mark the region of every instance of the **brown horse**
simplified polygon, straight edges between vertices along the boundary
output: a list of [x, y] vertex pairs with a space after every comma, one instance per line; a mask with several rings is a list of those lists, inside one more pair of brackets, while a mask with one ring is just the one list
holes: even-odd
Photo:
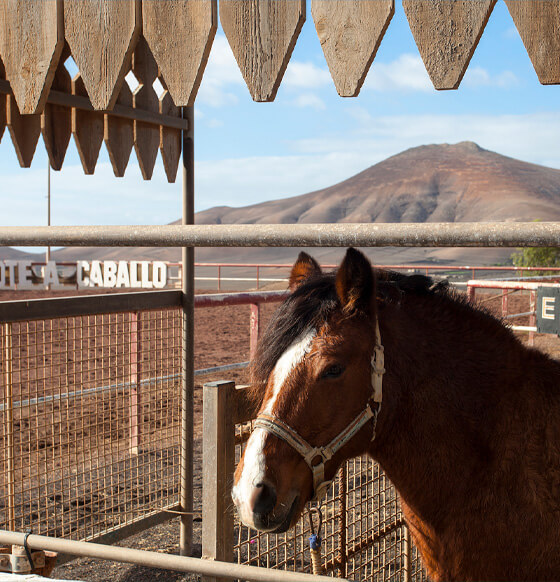
[[[295, 523], [306, 504], [333, 476], [344, 460], [366, 452], [378, 460], [400, 493], [405, 517], [431, 577], [436, 580], [560, 580], [560, 363], [535, 350], [526, 348], [500, 321], [428, 278], [374, 270], [362, 253], [350, 248], [336, 274], [324, 274], [313, 259], [302, 252], [292, 270], [289, 296], [276, 313], [260, 343], [253, 370], [253, 385], [260, 407], [257, 423], [236, 473], [233, 498], [243, 523], [263, 531], [284, 531]], [[383, 375], [380, 343], [384, 346], [386, 371]]]

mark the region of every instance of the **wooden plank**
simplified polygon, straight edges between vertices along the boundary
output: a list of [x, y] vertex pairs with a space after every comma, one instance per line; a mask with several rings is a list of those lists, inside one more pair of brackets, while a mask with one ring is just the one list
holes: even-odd
[[556, 0], [506, 0], [506, 4], [523, 42], [541, 84], [560, 84], [560, 2]]
[[[0, 142], [2, 138], [5, 130], [6, 124], [6, 96], [1, 94], [0, 95]], [[5, 71], [2, 60], [0, 58], [0, 80], [5, 80]]]
[[217, 28], [217, 0], [168, 0], [164, 2], [160, 0], [143, 0], [143, 33], [150, 47], [175, 104], [182, 106], [193, 106], [197, 94]]
[[[117, 117], [111, 114], [104, 114], [104, 140], [108, 152], [115, 176], [119, 177], [123, 177], [128, 163], [133, 146], [134, 140], [134, 125], [133, 120]], [[132, 94], [126, 81], [122, 86], [122, 88], [117, 99], [116, 106], [121, 105], [132, 109], [133, 101]]]
[[305, 19], [305, 0], [228, 0], [219, 4], [221, 24], [252, 97], [257, 102], [273, 101], [275, 97]]
[[66, 38], [77, 66], [82, 76], [84, 86], [95, 109], [104, 110], [111, 109], [116, 101], [126, 74], [130, 67], [130, 59], [140, 33], [141, 24], [140, 7], [140, 0], [65, 0], [64, 5], [65, 30]]
[[44, 108], [48, 94], [64, 44], [64, 34], [62, 0], [3, 0], [0, 4], [0, 53], [3, 59], [7, 77], [10, 81], [19, 110], [23, 114], [32, 114], [42, 112]]
[[457, 89], [465, 73], [495, 4], [497, 0], [403, 0], [403, 7], [423, 61], [434, 86], [437, 90]]
[[19, 110], [15, 99], [13, 95], [6, 95], [6, 122], [20, 166], [26, 168], [30, 167], [40, 135], [41, 129], [41, 117], [39, 114], [29, 115], [22, 115]]
[[345, 97], [352, 97], [358, 95], [381, 42], [394, 13], [394, 0], [312, 0], [311, 9], [317, 33], [332, 77], [339, 95]]
[[[134, 52], [132, 62], [132, 70], [141, 86], [133, 92], [133, 102], [134, 108], [146, 110], [159, 113], [159, 100], [153, 86], [158, 74], [158, 68], [150, 49], [145, 39], [141, 37]], [[138, 121], [134, 121], [134, 147], [142, 175], [145, 180], [151, 179], [160, 143], [160, 127]]]
[[[104, 135], [104, 117], [103, 113], [86, 111], [72, 107], [72, 132], [78, 151], [82, 165], [85, 174], [90, 175], [94, 174], [95, 169]], [[85, 97], [87, 93], [81, 74], [77, 74], [72, 81], [72, 94]]]
[[[181, 150], [182, 140], [181, 131], [160, 126], [160, 151], [167, 179], [171, 183], [175, 182], [181, 155]], [[181, 109], [175, 105], [171, 96], [167, 89], [160, 98], [159, 103], [160, 113], [167, 115], [181, 117]], [[159, 81], [163, 83], [163, 79]]]
[[[70, 140], [72, 131], [72, 117], [70, 108], [55, 105], [47, 103], [41, 118], [41, 131], [51, 166], [55, 170], [61, 170]], [[52, 89], [66, 93], [71, 93], [72, 85], [70, 76], [64, 65], [64, 61], [69, 54], [69, 50], [61, 59], [52, 84]]]
[[[233, 512], [230, 491], [234, 469], [235, 449], [235, 426], [231, 413], [236, 391], [234, 382], [211, 382], [203, 386], [203, 449], [202, 488], [203, 496], [202, 505], [203, 509], [202, 522], [202, 558], [224, 561], [233, 561], [232, 549], [234, 532]], [[223, 579], [204, 577], [203, 582], [217, 582]]]

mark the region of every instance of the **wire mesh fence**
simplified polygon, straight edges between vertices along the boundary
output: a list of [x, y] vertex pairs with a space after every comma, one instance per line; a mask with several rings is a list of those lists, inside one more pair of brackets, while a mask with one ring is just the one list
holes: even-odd
[[[323, 502], [322, 558], [327, 574], [352, 580], [371, 580], [377, 582], [425, 582], [428, 578], [403, 518], [396, 490], [379, 465], [367, 456], [349, 460], [341, 467]], [[265, 534], [246, 527], [236, 519], [234, 552], [238, 563], [312, 573], [312, 567], [308, 539], [311, 533], [309, 514], [307, 508], [302, 517], [294, 528], [284, 534]], [[251, 430], [251, 423], [236, 425], [236, 463], [240, 458]]]
[[31, 527], [35, 533], [85, 540], [95, 538], [178, 503], [180, 423], [181, 311], [176, 308], [52, 318], [33, 321], [18, 321], [2, 324], [0, 336], [0, 417], [2, 421], [0, 442], [0, 528], [23, 531]]

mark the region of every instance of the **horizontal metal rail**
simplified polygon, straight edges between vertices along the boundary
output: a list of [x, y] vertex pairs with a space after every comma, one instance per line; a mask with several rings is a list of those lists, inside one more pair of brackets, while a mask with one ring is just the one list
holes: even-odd
[[[142, 109], [116, 104], [112, 110], [95, 110], [88, 97], [70, 94], [55, 90], [50, 90], [47, 100], [49, 104], [99, 113], [101, 114], [105, 113], [111, 116], [140, 121], [144, 123], [175, 129], [188, 131], [188, 120], [182, 118], [162, 114]], [[13, 94], [9, 81], [0, 79], [0, 94]]]
[[[470, 280], [466, 283], [468, 287], [478, 289], [478, 288], [497, 289], [531, 290], [533, 291], [544, 285], [541, 284], [543, 283], [533, 282], [513, 281], [477, 280]], [[545, 285], [548, 287], [560, 287], [560, 284], [555, 283]]]
[[0, 301], [0, 322], [10, 322], [80, 316], [138, 311], [180, 307], [182, 303], [182, 292], [177, 290], [167, 290], [131, 293], [121, 293], [86, 295], [70, 297], [7, 301]]
[[114, 561], [184, 572], [189, 572], [209, 576], [245, 580], [255, 582], [324, 582], [328, 581], [332, 582], [332, 578], [301, 573], [248, 566], [231, 563], [207, 560], [120, 547], [35, 535], [28, 535], [22, 533], [0, 530], [0, 543], [23, 546], [25, 542], [32, 549], [39, 549], [80, 556]]
[[356, 224], [303, 224], [199, 225], [119, 226], [90, 226], [0, 227], [0, 246], [58, 246], [203, 247], [344, 247], [348, 246], [369, 247], [389, 246], [406, 247], [517, 247], [521, 246], [550, 247], [560, 246], [560, 222], [524, 223], [432, 223]]

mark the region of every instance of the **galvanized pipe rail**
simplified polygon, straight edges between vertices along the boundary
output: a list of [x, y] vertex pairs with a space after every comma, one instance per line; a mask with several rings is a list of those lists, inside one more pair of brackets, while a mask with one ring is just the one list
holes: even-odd
[[0, 227], [0, 246], [36, 246], [191, 247], [343, 247], [349, 246], [368, 247], [387, 246], [410, 247], [517, 247], [521, 246], [550, 247], [560, 246], [560, 222], [532, 223], [450, 223], [341, 224], [209, 225], [105, 226]]
[[[330, 577], [312, 575], [295, 572], [269, 569], [223, 562], [206, 560], [184, 556], [179, 556], [129, 548], [116, 547], [100, 544], [48, 537], [32, 534], [27, 537], [27, 543], [30, 548], [48, 550], [61, 553], [140, 565], [156, 568], [162, 568], [177, 571], [195, 573], [213, 577], [220, 577], [233, 580], [237, 579], [258, 582], [320, 582], [333, 581]], [[24, 546], [25, 533], [12, 532], [0, 529], [0, 543], [4, 544]]]

